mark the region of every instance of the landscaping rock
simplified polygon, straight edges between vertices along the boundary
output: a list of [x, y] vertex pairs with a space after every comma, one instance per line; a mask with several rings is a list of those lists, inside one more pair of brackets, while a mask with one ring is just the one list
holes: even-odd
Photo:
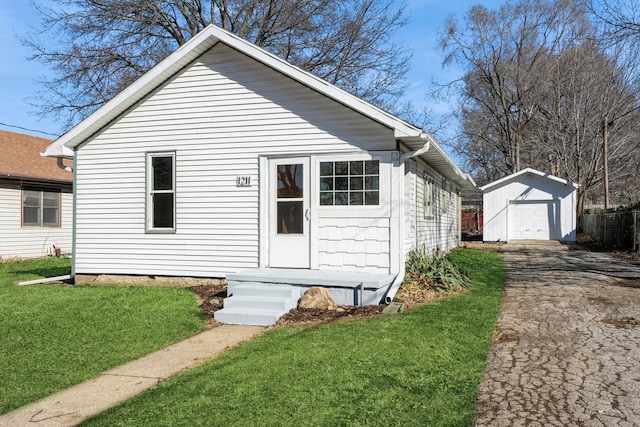
[[335, 302], [334, 300], [326, 289], [322, 287], [312, 287], [303, 294], [300, 304], [300, 308], [332, 309], [336, 308], [335, 307]]

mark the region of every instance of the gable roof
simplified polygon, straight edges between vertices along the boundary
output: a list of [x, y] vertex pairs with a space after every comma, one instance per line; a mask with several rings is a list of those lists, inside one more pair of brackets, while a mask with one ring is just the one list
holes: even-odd
[[2, 154], [0, 157], [0, 179], [7, 179], [16, 180], [57, 182], [72, 183], [72, 174], [58, 167], [54, 159], [43, 157], [41, 154], [52, 141], [48, 139], [8, 131], [0, 130], [0, 150]]
[[240, 52], [298, 82], [393, 130], [395, 138], [404, 143], [412, 150], [418, 150], [428, 142], [432, 148], [421, 156], [445, 176], [463, 186], [476, 186], [470, 176], [462, 172], [456, 164], [437, 143], [433, 138], [422, 130], [310, 73], [233, 34], [214, 25], [209, 25], [111, 100], [51, 144], [45, 152], [45, 156], [73, 158], [73, 149], [86, 141], [174, 75], [218, 43], [222, 43]]
[[531, 168], [525, 168], [525, 169], [510, 175], [504, 177], [493, 182], [485, 185], [479, 188], [484, 192], [485, 192], [501, 185], [522, 175], [529, 174], [535, 175], [558, 183], [564, 185], [569, 185], [578, 188], [579, 184], [536, 170]]

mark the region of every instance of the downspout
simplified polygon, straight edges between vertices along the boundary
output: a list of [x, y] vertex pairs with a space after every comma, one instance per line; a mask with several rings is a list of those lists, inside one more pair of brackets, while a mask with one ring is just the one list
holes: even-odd
[[[398, 290], [404, 279], [405, 273], [405, 256], [404, 249], [405, 227], [405, 214], [404, 185], [400, 195], [401, 199], [400, 208], [400, 214], [399, 247], [397, 252], [399, 257], [399, 271], [384, 297], [383, 302], [386, 304], [390, 304], [393, 300]], [[400, 156], [398, 162], [398, 167], [400, 167], [409, 159], [424, 154], [429, 150], [431, 141], [428, 134], [420, 133], [420, 138], [425, 141], [424, 146], [415, 151], [406, 153]], [[404, 172], [403, 174], [403, 182], [404, 180]]]
[[65, 170], [66, 172], [73, 173], [73, 168], [65, 165], [63, 162], [63, 158], [59, 157], [57, 159], [57, 166], [61, 169]]

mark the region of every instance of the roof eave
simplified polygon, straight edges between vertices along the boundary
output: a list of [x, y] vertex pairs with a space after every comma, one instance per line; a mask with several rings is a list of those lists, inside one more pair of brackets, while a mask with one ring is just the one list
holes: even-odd
[[432, 135], [427, 133], [421, 132], [420, 136], [412, 136], [398, 139], [412, 150], [417, 150], [427, 141], [430, 143], [429, 150], [417, 156], [435, 169], [447, 179], [454, 182], [461, 188], [472, 188], [476, 187], [476, 183], [471, 176], [460, 169], [457, 164], [446, 152]]
[[221, 42], [313, 89], [380, 123], [393, 130], [396, 138], [408, 138], [420, 136], [421, 130], [375, 106], [295, 66], [223, 29], [210, 25], [142, 76], [126, 89], [56, 140], [47, 148], [46, 156], [63, 157], [74, 154], [60, 147], [73, 148], [87, 140], [168, 79], [217, 43]]

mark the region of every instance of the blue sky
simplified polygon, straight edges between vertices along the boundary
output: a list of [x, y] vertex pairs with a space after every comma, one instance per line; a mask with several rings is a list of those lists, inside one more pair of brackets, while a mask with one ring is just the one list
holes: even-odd
[[[40, 119], [35, 113], [26, 98], [33, 96], [40, 88], [37, 83], [38, 78], [47, 74], [47, 69], [35, 61], [27, 61], [30, 51], [21, 45], [15, 34], [24, 35], [30, 28], [37, 25], [39, 19], [27, 0], [0, 1], [0, 51], [2, 60], [0, 62], [0, 129], [52, 138], [64, 131], [63, 126], [52, 119]], [[453, 1], [431, 0], [408, 0], [407, 5], [407, 14], [411, 20], [410, 24], [395, 36], [397, 41], [408, 45], [413, 51], [412, 65], [408, 81], [409, 87], [405, 98], [420, 109], [426, 105], [436, 111], [446, 109], [447, 105], [436, 105], [425, 99], [432, 79], [443, 82], [456, 78], [456, 69], [442, 69], [442, 55], [437, 46], [437, 30], [443, 25], [447, 15], [454, 14], [460, 18], [468, 8], [474, 4], [481, 3], [489, 7], [496, 7], [503, 2], [497, 0], [485, 1], [457, 0]]]

